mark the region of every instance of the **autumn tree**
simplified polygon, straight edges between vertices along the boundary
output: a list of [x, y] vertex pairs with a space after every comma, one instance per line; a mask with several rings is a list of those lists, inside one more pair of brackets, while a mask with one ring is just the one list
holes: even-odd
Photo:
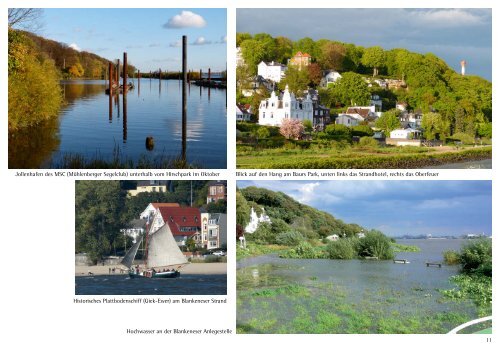
[[317, 60], [320, 65], [324, 69], [342, 70], [346, 54], [346, 48], [342, 44], [334, 42], [328, 41], [322, 45], [319, 49], [318, 60]]
[[289, 139], [291, 138], [298, 139], [303, 135], [304, 131], [304, 126], [302, 122], [300, 120], [296, 119], [284, 119], [280, 128], [280, 134], [284, 136], [285, 138]]
[[319, 64], [315, 63], [311, 63], [311, 64], [307, 66], [307, 71], [310, 83], [314, 86], [315, 86], [319, 85], [323, 76], [321, 68]]
[[79, 63], [75, 63], [75, 64], [70, 67], [69, 66], [68, 73], [73, 77], [78, 78], [83, 77], [84, 73], [84, 70], [81, 64]]

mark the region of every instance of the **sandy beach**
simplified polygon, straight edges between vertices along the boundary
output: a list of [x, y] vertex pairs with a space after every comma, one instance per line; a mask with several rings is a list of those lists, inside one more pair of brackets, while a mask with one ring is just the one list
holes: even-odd
[[[180, 271], [183, 274], [205, 274], [209, 275], [216, 274], [227, 274], [227, 263], [191, 263], [182, 268]], [[75, 266], [75, 276], [79, 276], [88, 275], [90, 271], [94, 275], [108, 275], [110, 270], [109, 269], [115, 268], [115, 274], [128, 273], [124, 270], [119, 270], [124, 267], [120, 265], [108, 265], [106, 266]]]

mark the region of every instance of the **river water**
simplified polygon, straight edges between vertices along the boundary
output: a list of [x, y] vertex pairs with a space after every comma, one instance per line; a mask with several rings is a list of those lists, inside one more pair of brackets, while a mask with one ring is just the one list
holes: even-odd
[[[9, 168], [42, 168], [59, 167], [64, 157], [70, 155], [80, 155], [88, 159], [99, 159], [110, 161], [118, 153], [121, 159], [132, 160], [135, 164], [142, 156], [149, 160], [179, 158], [182, 151], [182, 110], [181, 85], [179, 80], [164, 80], [160, 82], [155, 79], [141, 79], [140, 85], [137, 79], [133, 79], [135, 88], [128, 93], [125, 104], [122, 94], [111, 98], [105, 94], [106, 84], [105, 80], [62, 81], [61, 86], [64, 96], [65, 104], [61, 110], [59, 117], [35, 128], [23, 130], [13, 135], [9, 135]], [[187, 141], [186, 160], [193, 166], [201, 168], [226, 168], [227, 129], [226, 104], [226, 90], [201, 87], [190, 85], [188, 90], [187, 113]], [[154, 137], [154, 150], [146, 150], [145, 141], [147, 136]]]
[[425, 168], [434, 169], [492, 169], [492, 159], [484, 159], [486, 160], [469, 161], [457, 163], [444, 164], [439, 166], [433, 166], [427, 167]]
[[[397, 243], [420, 246], [421, 251], [417, 253], [397, 253], [397, 259], [409, 259], [410, 264], [396, 264], [391, 261], [310, 259], [282, 259], [275, 255], [270, 255], [248, 258], [238, 262], [238, 306], [237, 319], [238, 327], [247, 333], [443, 333], [476, 316], [476, 310], [471, 302], [455, 302], [444, 299], [439, 290], [455, 288], [448, 278], [459, 273], [458, 266], [427, 267], [425, 262], [441, 262], [443, 250], [459, 250], [464, 241], [460, 239], [432, 240], [401, 240]], [[320, 312], [330, 310], [326, 315], [343, 321], [339, 325], [331, 321], [329, 328], [317, 328], [319, 317], [326, 318]], [[296, 295], [279, 292], [294, 289], [290, 286], [301, 286]], [[273, 320], [273, 325], [262, 326], [263, 319]], [[304, 318], [317, 326], [306, 327]]]
[[226, 275], [211, 275], [181, 274], [179, 278], [161, 279], [137, 278], [131, 278], [125, 275], [82, 276], [75, 277], [75, 294], [78, 295], [227, 295], [227, 279]]

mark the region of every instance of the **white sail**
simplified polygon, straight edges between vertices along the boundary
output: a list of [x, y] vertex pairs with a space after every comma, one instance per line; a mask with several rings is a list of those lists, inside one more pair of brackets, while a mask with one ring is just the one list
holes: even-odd
[[165, 225], [148, 237], [148, 253], [147, 264], [149, 268], [163, 267], [186, 264], [187, 260], [180, 250], [167, 224]]
[[121, 263], [122, 264], [128, 268], [130, 268], [133, 263], [134, 260], [140, 245], [142, 241], [142, 235], [137, 241], [130, 249], [126, 254], [122, 260]]

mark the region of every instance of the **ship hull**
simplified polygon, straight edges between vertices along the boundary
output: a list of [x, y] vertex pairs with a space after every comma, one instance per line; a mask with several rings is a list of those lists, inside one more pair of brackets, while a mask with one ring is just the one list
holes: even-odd
[[153, 278], [157, 279], [174, 278], [180, 277], [180, 272], [178, 271], [158, 272], [154, 273], [150, 271], [143, 271], [145, 272], [133, 273], [129, 273], [130, 278]]

